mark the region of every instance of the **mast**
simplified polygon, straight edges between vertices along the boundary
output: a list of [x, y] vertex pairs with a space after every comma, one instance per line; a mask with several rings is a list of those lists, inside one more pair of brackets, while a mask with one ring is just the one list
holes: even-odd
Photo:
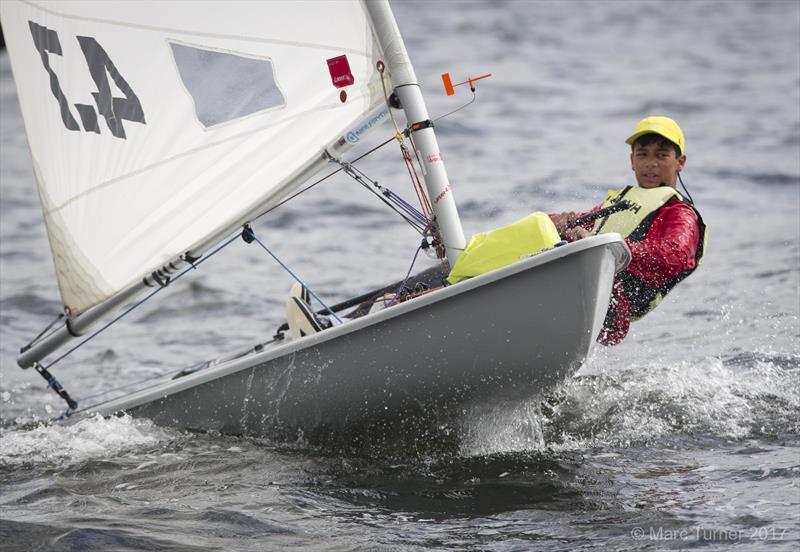
[[421, 91], [402, 38], [390, 7], [388, 0], [366, 0], [366, 6], [385, 56], [385, 62], [390, 72], [395, 89], [410, 126], [416, 125], [418, 129], [413, 131], [413, 139], [423, 166], [423, 176], [438, 228], [444, 244], [446, 258], [452, 268], [461, 251], [466, 247], [466, 242], [444, 163]]

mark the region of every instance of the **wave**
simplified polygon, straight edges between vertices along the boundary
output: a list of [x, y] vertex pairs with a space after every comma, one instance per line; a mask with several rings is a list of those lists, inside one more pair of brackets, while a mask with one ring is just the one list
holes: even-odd
[[97, 415], [70, 425], [54, 424], [39, 425], [32, 428], [16, 428], [8, 430], [0, 430], [0, 466], [12, 467], [26, 465], [46, 464], [64, 467], [82, 463], [91, 460], [114, 457], [126, 452], [167, 443], [175, 439], [178, 434], [173, 431], [160, 428], [148, 420], [132, 418], [128, 416], [105, 418]]

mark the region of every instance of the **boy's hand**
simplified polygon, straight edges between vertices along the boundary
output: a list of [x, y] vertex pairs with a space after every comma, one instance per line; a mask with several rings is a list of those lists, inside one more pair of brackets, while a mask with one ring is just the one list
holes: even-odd
[[567, 230], [575, 224], [577, 217], [576, 212], [562, 212], [564, 213], [550, 214], [549, 217], [556, 227], [559, 234], [564, 238]]
[[582, 227], [578, 226], [579, 227], [569, 228], [564, 232], [563, 236], [567, 241], [572, 242], [588, 237], [592, 236], [591, 232]]

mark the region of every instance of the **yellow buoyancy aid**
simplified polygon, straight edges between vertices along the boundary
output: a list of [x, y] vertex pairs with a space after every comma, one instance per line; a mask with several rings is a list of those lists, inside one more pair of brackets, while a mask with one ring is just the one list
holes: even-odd
[[616, 232], [625, 238], [629, 237], [650, 215], [654, 213], [675, 196], [683, 202], [682, 196], [673, 188], [665, 186], [649, 189], [629, 186], [621, 190], [609, 190], [601, 208], [608, 207], [623, 200], [631, 203], [631, 208], [613, 213], [596, 221], [592, 231], [595, 234]]
[[696, 214], [700, 232], [700, 236], [695, 259], [695, 267], [677, 274], [657, 288], [650, 287], [639, 277], [633, 275], [626, 270], [617, 275], [629, 300], [633, 320], [641, 318], [655, 308], [675, 285], [691, 274], [702, 261], [707, 240], [706, 227], [700, 214], [694, 206], [688, 202], [673, 188], [664, 186], [650, 189], [630, 186], [620, 190], [609, 190], [602, 207], [607, 207], [625, 199], [633, 205], [630, 209], [619, 211], [596, 221], [593, 230], [595, 234], [617, 232], [624, 238], [634, 242], [643, 240], [657, 213], [671, 198], [676, 198], [690, 207]]
[[547, 214], [542, 212], [536, 212], [512, 224], [489, 232], [473, 235], [467, 246], [458, 258], [447, 280], [451, 284], [509, 265], [546, 248], [551, 248], [561, 241], [557, 229]]

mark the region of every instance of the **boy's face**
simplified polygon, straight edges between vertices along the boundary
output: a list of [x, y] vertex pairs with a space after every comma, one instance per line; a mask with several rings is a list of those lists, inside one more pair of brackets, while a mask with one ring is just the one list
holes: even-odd
[[682, 170], [686, 160], [686, 155], [676, 156], [676, 150], [669, 143], [661, 142], [654, 142], [644, 146], [636, 142], [633, 147], [631, 158], [632, 169], [635, 173], [638, 184], [643, 188], [657, 188], [663, 184], [675, 188], [678, 173]]

